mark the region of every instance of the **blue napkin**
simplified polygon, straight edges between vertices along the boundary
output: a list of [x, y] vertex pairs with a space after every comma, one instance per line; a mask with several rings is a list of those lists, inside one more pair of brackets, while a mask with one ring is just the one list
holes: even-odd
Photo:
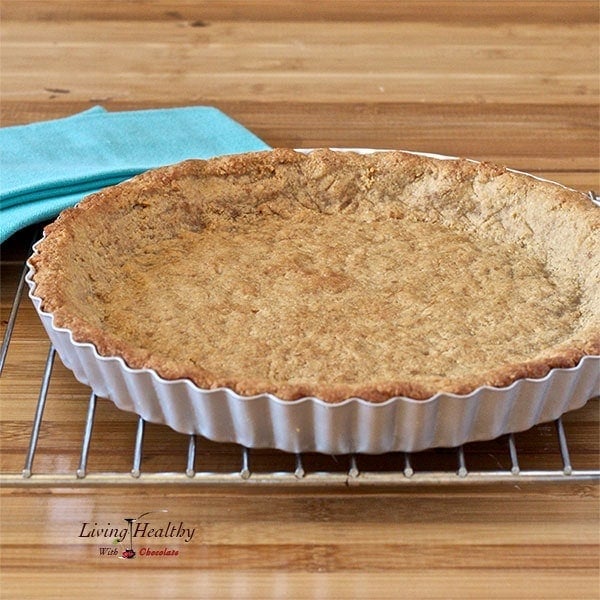
[[269, 149], [267, 145], [246, 129], [216, 108], [203, 106], [119, 112], [109, 112], [99, 106], [66, 118], [0, 129], [0, 242], [27, 225], [52, 218], [65, 208], [74, 204], [87, 195], [109, 185], [115, 184], [151, 168], [174, 163], [190, 158], [209, 158], [213, 156]]

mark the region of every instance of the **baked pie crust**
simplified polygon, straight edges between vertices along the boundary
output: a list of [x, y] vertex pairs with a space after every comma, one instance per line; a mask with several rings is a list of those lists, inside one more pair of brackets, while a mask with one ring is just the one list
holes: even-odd
[[464, 160], [445, 160], [398, 151], [363, 154], [318, 149], [309, 153], [278, 149], [271, 151], [185, 162], [149, 172], [90, 196], [49, 225], [31, 260], [35, 293], [58, 327], [70, 330], [75, 341], [92, 343], [100, 355], [122, 357], [130, 368], [150, 368], [167, 380], [188, 379], [203, 389], [228, 388], [242, 395], [270, 393], [286, 401], [312, 396], [333, 404], [355, 396], [377, 404], [398, 395], [422, 401], [438, 393], [467, 394], [482, 386], [506, 386], [522, 378], [541, 378], [554, 368], [576, 366], [583, 356], [600, 354], [600, 212], [583, 193], [494, 165]]

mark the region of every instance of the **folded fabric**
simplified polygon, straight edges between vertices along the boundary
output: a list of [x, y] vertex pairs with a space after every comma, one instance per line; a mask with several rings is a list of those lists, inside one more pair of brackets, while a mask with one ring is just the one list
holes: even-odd
[[74, 204], [88, 194], [131, 177], [148, 169], [192, 158], [209, 158], [213, 156], [269, 149], [267, 145], [252, 133], [216, 108], [204, 106], [117, 112], [109, 112], [99, 106], [66, 118], [0, 129], [0, 243], [25, 226], [54, 217], [63, 209]]

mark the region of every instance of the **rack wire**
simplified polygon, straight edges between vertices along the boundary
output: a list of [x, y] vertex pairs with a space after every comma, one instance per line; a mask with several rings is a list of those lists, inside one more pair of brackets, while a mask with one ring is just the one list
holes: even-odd
[[[307, 467], [305, 454], [285, 454], [287, 468], [274, 470], [254, 469], [253, 464], [253, 450], [239, 446], [236, 468], [225, 472], [197, 469], [196, 465], [203, 459], [199, 436], [187, 435], [187, 452], [182, 456], [179, 470], [166, 472], [146, 472], [143, 467], [145, 433], [148, 424], [141, 417], [137, 418], [131, 464], [128, 470], [115, 472], [109, 471], [91, 472], [88, 467], [99, 397], [90, 392], [80, 449], [78, 465], [74, 473], [35, 472], [34, 463], [55, 363], [56, 350], [50, 345], [39, 387], [39, 393], [23, 468], [21, 474], [0, 474], [0, 484], [16, 486], [39, 485], [49, 486], [132, 485], [158, 484], [211, 485], [227, 484], [297, 486], [309, 485], [328, 486], [402, 486], [420, 484], [459, 484], [507, 482], [515, 484], [522, 482], [600, 481], [600, 469], [577, 469], [573, 467], [565, 428], [561, 417], [554, 422], [554, 452], [559, 458], [559, 469], [522, 469], [514, 433], [507, 435], [499, 442], [508, 456], [508, 465], [504, 469], [469, 469], [469, 453], [464, 446], [445, 450], [445, 457], [452, 455], [453, 467], [431, 464], [423, 469], [416, 467], [420, 453], [394, 453], [376, 458], [374, 465], [373, 457], [352, 454], [334, 461], [335, 468], [311, 470]], [[24, 265], [14, 295], [0, 351], [0, 376], [3, 371], [21, 300], [23, 296], [27, 266]], [[591, 191], [588, 196], [594, 203], [599, 204], [599, 197]], [[368, 461], [368, 467], [361, 466]], [[379, 469], [384, 462], [387, 466]]]

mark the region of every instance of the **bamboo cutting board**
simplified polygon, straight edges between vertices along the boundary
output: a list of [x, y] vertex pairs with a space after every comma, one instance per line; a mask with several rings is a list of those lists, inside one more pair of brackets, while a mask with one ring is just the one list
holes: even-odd
[[[46, 337], [26, 297], [20, 307], [0, 384], [1, 466], [1, 597], [12, 598], [104, 597], [113, 594], [134, 598], [599, 598], [598, 478], [478, 483], [472, 479], [397, 485], [364, 485], [352, 479], [348, 457], [305, 457], [306, 473], [342, 472], [333, 485], [308, 477], [304, 484], [243, 480], [196, 482], [152, 483], [152, 474], [184, 472], [189, 441], [161, 426], [146, 426], [142, 458], [143, 478], [92, 479], [94, 473], [126, 473], [131, 469], [137, 419], [99, 399], [87, 467], [90, 478], [76, 480], [89, 394], [56, 359], [32, 471], [53, 476], [23, 484], [21, 476], [48, 350]], [[422, 1], [317, 2], [252, 0], [248, 2], [2, 0], [1, 125], [6, 126], [69, 115], [99, 103], [113, 111], [206, 103], [218, 107], [274, 146], [303, 147], [333, 146], [399, 148], [495, 161], [584, 190], [600, 190], [598, 127], [598, 3], [594, 1]], [[599, 471], [598, 401], [563, 418], [574, 470]], [[562, 470], [553, 424], [515, 436], [522, 470]], [[28, 230], [2, 246], [1, 326], [4, 331], [32, 232]], [[195, 467], [200, 471], [228, 473], [241, 469], [239, 448], [199, 441]], [[467, 448], [467, 467], [472, 471], [511, 467], [505, 438]], [[250, 453], [252, 472], [294, 472], [294, 458], [273, 451]], [[127, 547], [125, 519], [146, 513], [135, 541], [136, 560], [117, 560], [112, 552]], [[415, 460], [416, 472], [433, 464], [450, 472], [456, 469], [456, 453], [437, 450]], [[397, 457], [361, 457], [357, 466], [364, 471], [399, 469]]]

